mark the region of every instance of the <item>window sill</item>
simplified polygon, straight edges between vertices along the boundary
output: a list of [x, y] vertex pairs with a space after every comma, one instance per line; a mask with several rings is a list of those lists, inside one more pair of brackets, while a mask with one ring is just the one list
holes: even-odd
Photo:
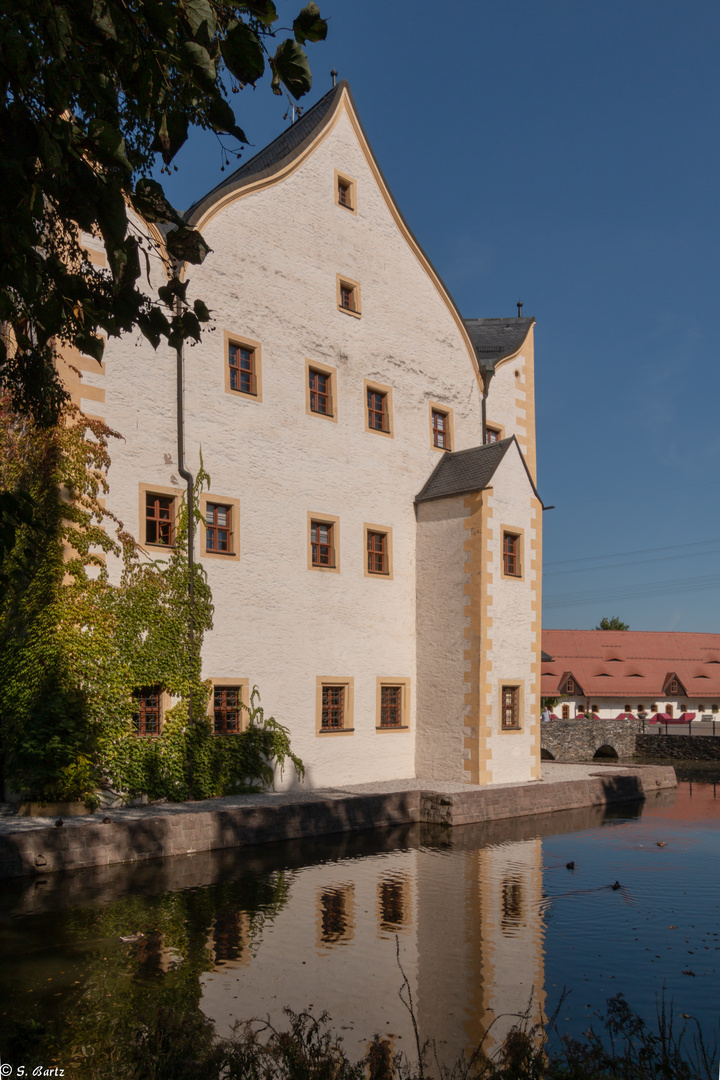
[[201, 557], [207, 557], [225, 559], [232, 559], [237, 557], [237, 552], [223, 552], [205, 549], [201, 553]]
[[379, 733], [382, 732], [384, 733], [389, 732], [406, 731], [410, 730], [410, 725], [398, 725], [394, 726], [377, 726], [375, 731]]
[[351, 309], [338, 306], [338, 310], [344, 314], [349, 315], [360, 320], [361, 316], [361, 312]]
[[501, 727], [501, 733], [522, 733], [524, 729], [521, 727], [510, 728], [506, 727]]
[[317, 736], [333, 736], [350, 734], [354, 733], [355, 728], [347, 728], [325, 729], [322, 728], [317, 731]]

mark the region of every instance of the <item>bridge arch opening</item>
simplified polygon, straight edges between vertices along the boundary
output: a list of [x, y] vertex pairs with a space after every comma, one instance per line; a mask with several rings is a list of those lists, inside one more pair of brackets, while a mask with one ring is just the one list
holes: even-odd
[[618, 753], [613, 747], [608, 744], [604, 744], [598, 748], [593, 756], [593, 760], [618, 760]]
[[554, 761], [555, 759], [554, 755], [548, 750], [544, 748], [541, 748], [541, 760]]

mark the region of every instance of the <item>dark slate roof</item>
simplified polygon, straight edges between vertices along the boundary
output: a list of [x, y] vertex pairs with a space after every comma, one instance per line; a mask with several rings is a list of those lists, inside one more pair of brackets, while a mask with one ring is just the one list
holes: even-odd
[[198, 209], [208, 201], [213, 201], [224, 189], [247, 184], [267, 173], [274, 171], [287, 158], [293, 157], [300, 146], [314, 136], [316, 129], [320, 126], [344, 88], [349, 86], [345, 80], [341, 81], [289, 126], [276, 138], [190, 207], [183, 216], [190, 221]]
[[552, 662], [554, 658], [543, 650], [541, 650], [541, 662]]
[[497, 468], [514, 440], [514, 436], [491, 444], [444, 454], [423, 488], [416, 497], [415, 502], [419, 502], [482, 490], [488, 486]]
[[506, 318], [463, 319], [464, 323], [473, 344], [480, 368], [493, 371], [498, 361], [518, 351], [535, 321], [534, 317]]

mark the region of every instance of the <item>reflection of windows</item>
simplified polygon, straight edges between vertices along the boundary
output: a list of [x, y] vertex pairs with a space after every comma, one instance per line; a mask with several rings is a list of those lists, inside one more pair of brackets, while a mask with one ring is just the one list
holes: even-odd
[[409, 922], [407, 884], [404, 880], [388, 878], [379, 882], [378, 892], [380, 923], [381, 929], [393, 934]]
[[327, 944], [335, 944], [351, 940], [353, 936], [354, 927], [353, 916], [353, 886], [345, 885], [322, 890], [319, 895], [319, 936], [322, 943]]
[[523, 923], [523, 883], [518, 877], [513, 877], [502, 880], [502, 914], [501, 927], [504, 935], [511, 936]]
[[242, 952], [242, 938], [239, 912], [222, 912], [216, 914], [213, 931], [213, 949], [216, 962], [237, 960]]
[[136, 733], [141, 736], [156, 736], [160, 734], [161, 720], [161, 696], [162, 690], [160, 685], [147, 687], [136, 690], [133, 695], [135, 704], [133, 717]]

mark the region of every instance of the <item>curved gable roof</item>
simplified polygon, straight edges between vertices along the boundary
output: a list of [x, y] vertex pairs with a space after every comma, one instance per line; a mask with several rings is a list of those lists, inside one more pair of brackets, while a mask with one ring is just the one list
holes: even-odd
[[465, 324], [475, 349], [478, 365], [482, 369], [493, 372], [500, 363], [516, 354], [521, 348], [535, 322], [534, 317], [516, 317], [514, 318], [487, 318], [465, 319]]
[[[404, 219], [377, 162], [359, 118], [349, 84], [343, 79], [272, 142], [189, 208], [184, 216], [187, 222], [201, 230], [211, 218], [226, 206], [252, 192], [274, 185], [296, 170], [333, 129], [343, 111], [347, 113], [365, 157], [391, 214], [409, 246], [434, 285], [453, 318], [471, 360], [476, 378], [482, 382], [478, 356], [466, 324], [442, 280]], [[520, 320], [531, 323], [535, 320]]]

